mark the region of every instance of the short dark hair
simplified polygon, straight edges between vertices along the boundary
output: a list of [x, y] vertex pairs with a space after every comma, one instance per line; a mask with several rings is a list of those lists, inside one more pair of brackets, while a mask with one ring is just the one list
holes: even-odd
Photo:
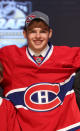
[[[23, 29], [23, 30], [27, 31], [27, 29], [31, 26], [36, 22], [36, 23], [40, 23], [40, 22], [44, 24], [49, 31], [50, 27], [41, 19], [37, 18], [33, 20], [32, 20], [28, 26], [29, 27], [26, 27], [26, 23], [25, 21], [25, 25]], [[37, 28], [37, 25], [36, 26]]]

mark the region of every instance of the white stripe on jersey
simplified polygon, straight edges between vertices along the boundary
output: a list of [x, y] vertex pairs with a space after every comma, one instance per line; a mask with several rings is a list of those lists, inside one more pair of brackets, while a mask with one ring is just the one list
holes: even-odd
[[74, 124], [62, 129], [56, 131], [68, 131], [69, 130], [77, 127], [80, 126], [80, 122], [75, 124]]

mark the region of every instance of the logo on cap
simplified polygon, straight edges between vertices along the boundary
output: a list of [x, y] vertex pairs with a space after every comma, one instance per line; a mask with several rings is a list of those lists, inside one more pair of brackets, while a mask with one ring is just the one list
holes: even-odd
[[37, 16], [33, 15], [29, 15], [26, 20], [26, 23], [28, 24]]

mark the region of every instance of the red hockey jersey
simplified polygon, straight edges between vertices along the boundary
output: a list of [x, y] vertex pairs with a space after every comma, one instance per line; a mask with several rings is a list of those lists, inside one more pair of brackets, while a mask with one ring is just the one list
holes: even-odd
[[16, 114], [17, 116], [16, 111], [12, 104], [9, 100], [4, 99], [0, 97], [0, 131], [20, 131], [20, 129], [18, 121], [16, 116]]
[[4, 67], [4, 82], [3, 80], [4, 95], [10, 99], [13, 103], [17, 109], [17, 118], [21, 127], [22, 131], [27, 131], [25, 130], [31, 131], [35, 130], [36, 131], [75, 131], [80, 130], [80, 113], [77, 105], [76, 102], [74, 90], [72, 88], [73, 83], [75, 74], [74, 72], [79, 68], [80, 68], [80, 48], [75, 47], [71, 47], [73, 48], [62, 46], [64, 47], [54, 46], [50, 45], [50, 47], [45, 57], [42, 62], [38, 65], [26, 46], [21, 48], [17, 48], [19, 47], [15, 46], [11, 46], [3, 47], [0, 51], [0, 60], [2, 63]]

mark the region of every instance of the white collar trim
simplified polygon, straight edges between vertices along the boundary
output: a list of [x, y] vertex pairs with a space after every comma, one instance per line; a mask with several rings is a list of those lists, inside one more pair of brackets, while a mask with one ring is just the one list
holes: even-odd
[[26, 53], [27, 57], [37, 65], [40, 66], [49, 59], [53, 51], [54, 47], [53, 45], [47, 55], [46, 57], [45, 55], [45, 58], [41, 64], [39, 65], [35, 62], [32, 56], [31, 55], [33, 54], [30, 55], [27, 48], [26, 49]]

